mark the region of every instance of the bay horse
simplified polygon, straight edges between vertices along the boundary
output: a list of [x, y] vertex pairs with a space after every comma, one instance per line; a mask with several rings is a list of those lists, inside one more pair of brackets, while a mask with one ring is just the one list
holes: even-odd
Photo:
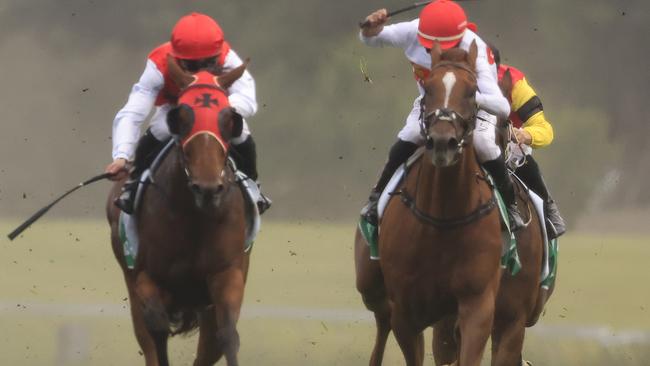
[[146, 366], [168, 366], [167, 340], [170, 335], [187, 333], [199, 327], [199, 339], [194, 366], [213, 365], [225, 354], [228, 366], [238, 365], [237, 353], [240, 341], [236, 326], [240, 314], [249, 262], [249, 254], [244, 249], [245, 234], [244, 197], [235, 180], [235, 174], [227, 159], [229, 142], [237, 122], [229, 105], [225, 90], [244, 73], [246, 63], [229, 72], [216, 76], [206, 71], [191, 75], [180, 68], [171, 55], [167, 60], [171, 77], [181, 90], [178, 106], [170, 110], [167, 119], [169, 129], [176, 141], [154, 174], [153, 182], [145, 192], [136, 212], [139, 247], [134, 269], [127, 268], [119, 231], [119, 209], [112, 203], [119, 194], [123, 181], [115, 183], [110, 192], [107, 205], [107, 215], [111, 230], [112, 250], [122, 269], [128, 292], [135, 335], [144, 355]]
[[426, 144], [425, 153], [414, 163], [396, 192], [397, 196], [389, 202], [382, 218], [379, 239], [380, 261], [372, 263], [366, 244], [357, 231], [355, 246], [357, 286], [368, 309], [374, 312], [377, 325], [376, 343], [370, 362], [371, 366], [381, 364], [387, 336], [393, 330], [408, 366], [422, 365], [424, 356], [422, 330], [457, 314], [458, 358], [461, 366], [478, 366], [492, 328], [496, 298], [501, 277], [500, 262], [502, 247], [501, 221], [490, 186], [478, 162], [472, 140], [477, 106], [474, 98], [477, 90], [475, 68], [478, 52], [477, 44], [473, 43], [468, 51], [453, 49], [442, 53], [438, 45], [431, 50], [432, 70], [423, 85], [425, 92], [421, 125]]

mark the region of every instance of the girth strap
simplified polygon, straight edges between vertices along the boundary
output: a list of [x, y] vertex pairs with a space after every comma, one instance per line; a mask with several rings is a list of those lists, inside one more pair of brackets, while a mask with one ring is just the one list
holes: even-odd
[[432, 217], [418, 209], [414, 200], [405, 190], [401, 190], [399, 193], [401, 200], [412, 212], [420, 221], [431, 226], [442, 229], [450, 229], [469, 224], [489, 214], [498, 205], [494, 194], [489, 201], [479, 207], [474, 211], [468, 215], [463, 217], [449, 219], [443, 218], [443, 219]]

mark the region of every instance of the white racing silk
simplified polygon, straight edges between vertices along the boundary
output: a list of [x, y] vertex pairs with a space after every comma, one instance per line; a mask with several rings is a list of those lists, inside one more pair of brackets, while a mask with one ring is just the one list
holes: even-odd
[[[141, 126], [151, 112], [158, 96], [164, 86], [164, 76], [152, 60], [148, 58], [145, 69], [138, 82], [133, 86], [126, 105], [118, 112], [113, 122], [113, 144], [112, 155], [113, 159], [121, 158], [132, 160], [141, 131]], [[257, 111], [256, 91], [255, 82], [251, 74], [246, 70], [242, 77], [233, 83], [228, 90], [228, 97], [230, 105], [244, 118], [252, 117]], [[155, 107], [150, 124], [155, 137], [162, 140], [169, 136], [166, 121], [166, 115], [171, 107], [168, 103]], [[243, 63], [239, 56], [231, 48], [225, 58], [223, 67], [226, 72], [239, 66]], [[244, 120], [244, 128], [241, 136], [232, 140], [235, 145], [244, 141], [250, 133], [247, 124]]]

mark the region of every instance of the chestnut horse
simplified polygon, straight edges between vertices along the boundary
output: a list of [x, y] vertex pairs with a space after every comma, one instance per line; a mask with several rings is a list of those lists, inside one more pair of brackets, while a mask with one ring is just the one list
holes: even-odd
[[[234, 171], [227, 162], [228, 145], [235, 121], [224, 90], [244, 73], [245, 65], [216, 77], [204, 70], [194, 75], [184, 72], [170, 56], [168, 60], [171, 76], [181, 90], [179, 105], [168, 113], [168, 126], [177, 141], [154, 174], [153, 183], [145, 192], [136, 213], [139, 248], [134, 269], [129, 269], [126, 265], [122, 244], [119, 238], [119, 209], [112, 204], [124, 182], [116, 182], [109, 194], [107, 208], [113, 251], [122, 269], [128, 291], [135, 334], [148, 366], [168, 366], [167, 342], [170, 335], [186, 333], [198, 327], [200, 334], [194, 366], [213, 365], [225, 354], [228, 366], [238, 365], [239, 336], [236, 327], [240, 312], [249, 262], [249, 254], [244, 251], [245, 232], [244, 197], [235, 180]], [[198, 91], [200, 98], [189, 93]]]
[[366, 244], [357, 232], [356, 248], [357, 286], [368, 309], [374, 312], [377, 324], [377, 337], [370, 364], [380, 365], [387, 336], [392, 328], [408, 365], [422, 365], [424, 354], [422, 331], [440, 321], [458, 313], [457, 329], [460, 340], [457, 355], [461, 366], [478, 366], [492, 328], [495, 303], [501, 274], [500, 259], [502, 248], [501, 222], [491, 188], [479, 166], [472, 142], [477, 107], [474, 97], [477, 90], [475, 67], [478, 51], [475, 42], [468, 53], [457, 48], [442, 53], [438, 45], [431, 50], [432, 72], [423, 85], [426, 92], [423, 103], [422, 130], [427, 150], [412, 167], [398, 190], [399, 196], [389, 202], [382, 219], [379, 240], [380, 262], [370, 261]]
[[[522, 268], [514, 277], [504, 271], [497, 297], [494, 322], [492, 333], [492, 366], [514, 366], [527, 365], [522, 356], [525, 328], [535, 325], [543, 311], [545, 305], [554, 290], [554, 282], [548, 287], [541, 287], [540, 282], [543, 254], [543, 228], [540, 223], [538, 215], [534, 209], [527, 193], [519, 181], [514, 179], [515, 187], [519, 207], [528, 207], [528, 217], [524, 218], [529, 225], [515, 233], [517, 248]], [[434, 330], [433, 351], [437, 364], [450, 364], [457, 359], [457, 344], [454, 332], [455, 316], [450, 316], [438, 324]], [[507, 71], [500, 82], [500, 86], [505, 96], [511, 95], [512, 85], [511, 71]], [[498, 138], [501, 145], [505, 148], [508, 134], [508, 125], [500, 121]]]

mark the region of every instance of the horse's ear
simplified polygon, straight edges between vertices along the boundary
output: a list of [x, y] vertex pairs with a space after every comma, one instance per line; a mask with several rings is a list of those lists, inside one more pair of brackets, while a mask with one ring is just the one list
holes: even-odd
[[470, 46], [470, 47], [467, 60], [472, 70], [476, 70], [476, 63], [478, 55], [478, 47], [476, 41], [477, 40], [473, 40]]
[[513, 86], [512, 76], [510, 70], [508, 68], [499, 82], [499, 86], [504, 96], [507, 98], [511, 95]]
[[194, 112], [191, 107], [185, 104], [182, 104], [178, 106], [173, 108], [168, 112], [167, 117], [167, 122], [169, 130], [171, 134], [179, 137], [183, 137], [187, 135], [192, 129], [194, 124]]
[[172, 55], [168, 54], [167, 57], [167, 61], [169, 74], [171, 78], [174, 82], [180, 89], [184, 89], [193, 82], [195, 81], [195, 77], [189, 73], [185, 72], [180, 66], [176, 60]]
[[232, 139], [241, 136], [243, 129], [243, 119], [241, 115], [236, 112], [234, 108], [228, 107], [220, 111], [218, 117], [219, 130], [223, 138], [228, 142]]
[[442, 50], [440, 46], [439, 42], [436, 41], [430, 51], [431, 61], [431, 66], [432, 68], [440, 62], [442, 54]]
[[247, 58], [242, 65], [224, 74], [219, 75], [217, 78], [219, 84], [222, 88], [227, 89], [237, 80], [243, 75], [251, 59]]

